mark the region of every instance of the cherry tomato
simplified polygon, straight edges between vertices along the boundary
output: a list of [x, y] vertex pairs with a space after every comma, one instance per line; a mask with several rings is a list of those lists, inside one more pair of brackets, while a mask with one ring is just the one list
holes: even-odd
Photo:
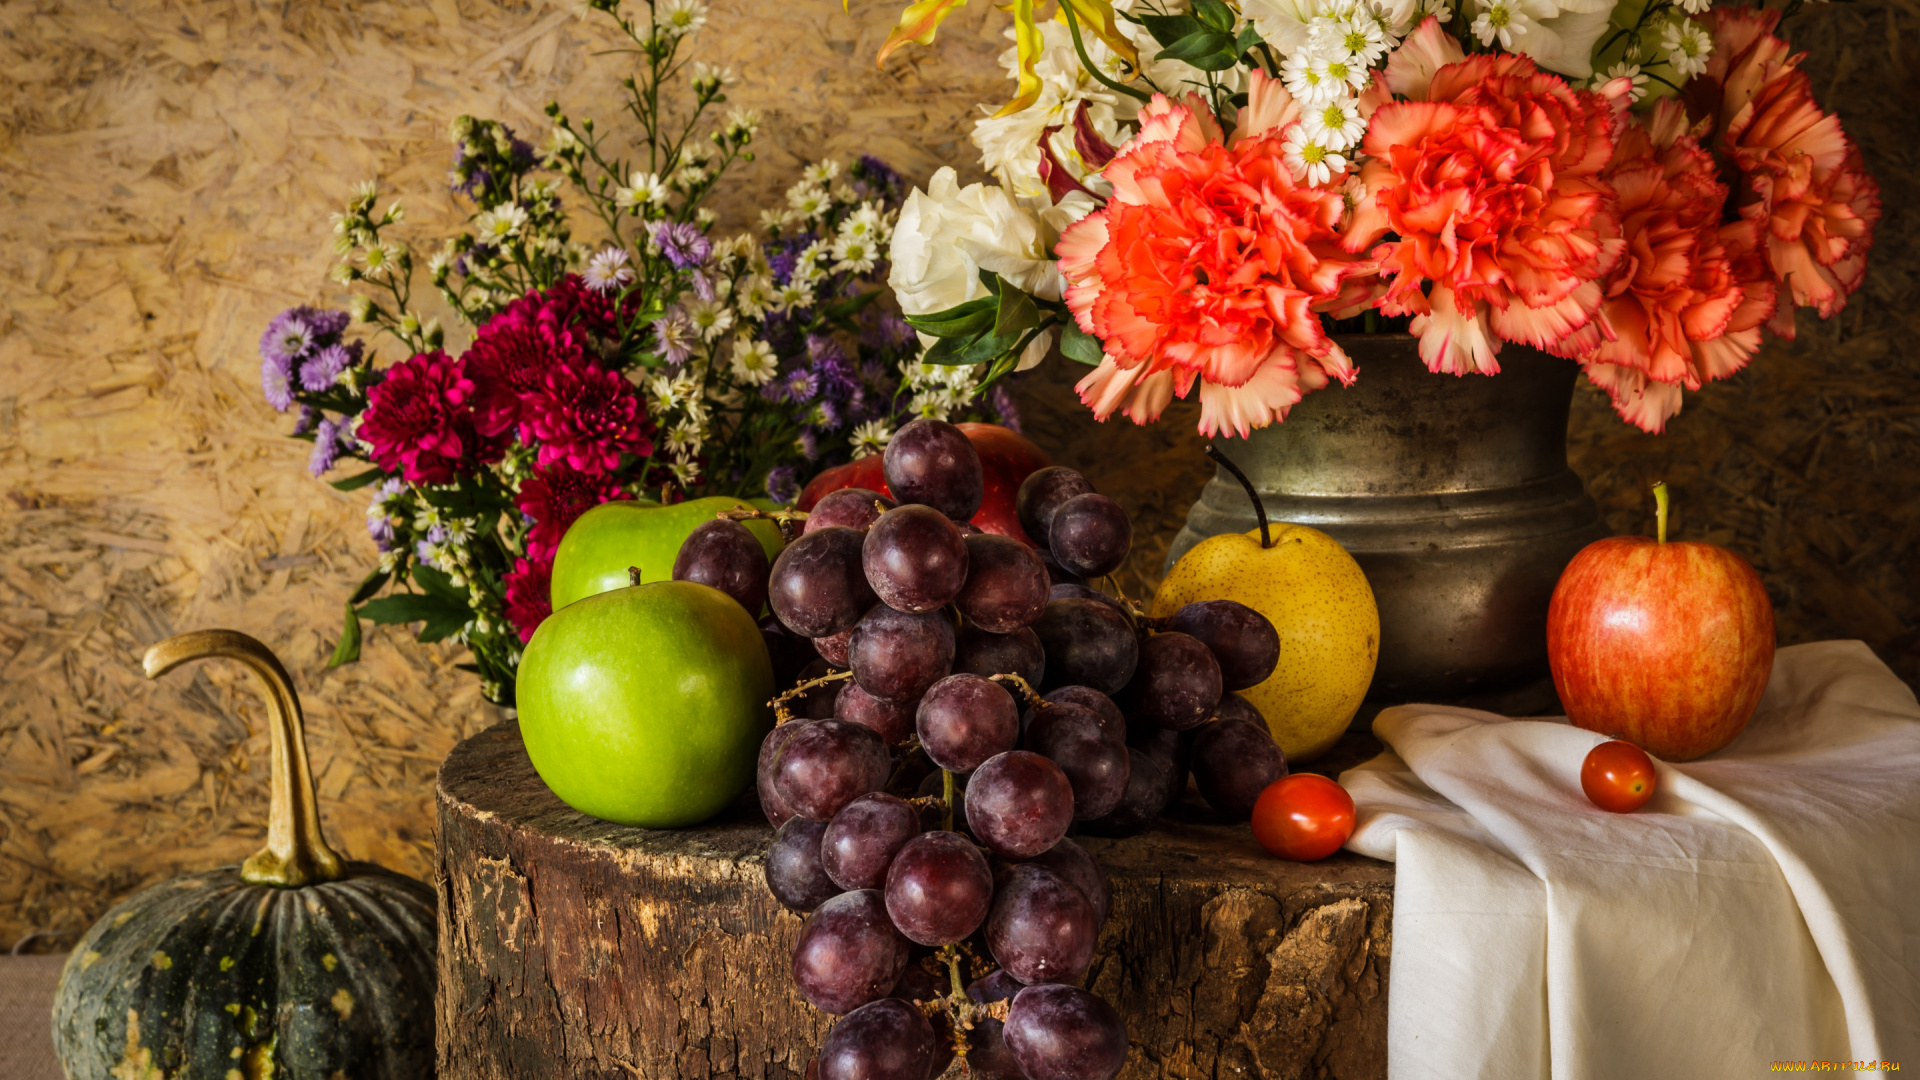
[[1644, 750], [1625, 740], [1613, 740], [1596, 745], [1585, 757], [1581, 772], [1581, 785], [1588, 798], [1598, 807], [1616, 813], [1628, 813], [1638, 809], [1650, 799], [1658, 785], [1653, 761]]
[[1313, 861], [1326, 857], [1343, 846], [1355, 828], [1355, 807], [1351, 796], [1336, 782], [1318, 774], [1303, 773], [1286, 776], [1267, 787], [1258, 798], [1251, 818], [1254, 837], [1271, 854], [1294, 861]]

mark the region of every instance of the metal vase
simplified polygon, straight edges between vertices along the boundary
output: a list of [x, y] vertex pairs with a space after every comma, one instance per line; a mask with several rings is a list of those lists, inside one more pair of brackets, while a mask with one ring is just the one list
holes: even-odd
[[[1499, 375], [1455, 377], [1427, 371], [1409, 334], [1379, 334], [1338, 338], [1360, 371], [1354, 386], [1324, 388], [1296, 405], [1285, 420], [1241, 438], [1217, 438], [1215, 446], [1249, 475], [1272, 519], [1312, 526], [1334, 537], [1358, 560], [1374, 590], [1382, 624], [1379, 662], [1360, 721], [1387, 705], [1417, 701], [1468, 704], [1519, 715], [1558, 710], [1547, 668], [1545, 625], [1550, 597], [1561, 572], [1580, 548], [1606, 535], [1596, 505], [1566, 461], [1566, 436], [1576, 364], [1525, 347], [1506, 346]], [[1172, 547], [1168, 566], [1202, 538], [1257, 526], [1243, 486], [1221, 469], [1205, 487]]]

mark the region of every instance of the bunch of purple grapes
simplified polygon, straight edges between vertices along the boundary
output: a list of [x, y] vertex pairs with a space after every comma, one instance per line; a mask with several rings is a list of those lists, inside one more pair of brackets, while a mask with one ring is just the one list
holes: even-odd
[[750, 610], [772, 609], [762, 628], [786, 693], [759, 756], [758, 795], [776, 834], [765, 861], [766, 882], [783, 906], [809, 915], [793, 957], [793, 980], [807, 1001], [840, 1017], [816, 1060], [818, 1080], [930, 1080], [962, 1053], [970, 1073], [993, 1080], [1109, 1080], [1126, 1061], [1127, 1030], [1110, 1004], [1082, 988], [1111, 899], [1105, 873], [1068, 832], [1124, 837], [1146, 830], [1185, 793], [1189, 776], [1218, 814], [1245, 821], [1260, 793], [1287, 769], [1260, 713], [1234, 692], [1265, 680], [1277, 663], [1280, 639], [1264, 616], [1230, 600], [1190, 604], [1163, 621], [1092, 585], [1126, 561], [1133, 535], [1127, 514], [1070, 468], [1038, 470], [1018, 491], [1018, 520], [1038, 547], [968, 525], [984, 497], [981, 463], [968, 437], [953, 425], [922, 418], [904, 426], [885, 449], [883, 473], [894, 500], [854, 487], [824, 496], [770, 568], [753, 535], [733, 520], [703, 524], [684, 545], [673, 576], [721, 587]]

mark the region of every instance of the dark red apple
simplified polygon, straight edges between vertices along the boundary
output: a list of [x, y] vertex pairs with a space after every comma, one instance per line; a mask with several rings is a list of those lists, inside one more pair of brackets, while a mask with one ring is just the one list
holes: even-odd
[[1550, 604], [1547, 629], [1548, 655], [1554, 683], [1570, 720], [1578, 727], [1630, 741], [1657, 757], [1672, 761], [1690, 760], [1724, 747], [1743, 730], [1756, 708], [1770, 675], [1775, 651], [1774, 614], [1762, 582], [1750, 564], [1730, 550], [1707, 543], [1666, 541], [1666, 487], [1657, 485], [1658, 539], [1615, 537], [1596, 542], [1578, 553], [1560, 577]]
[[[1052, 463], [1044, 451], [1023, 436], [1000, 425], [969, 422], [956, 425], [965, 432], [981, 457], [984, 477], [984, 498], [980, 509], [970, 521], [982, 531], [999, 534], [1033, 544], [1020, 525], [1013, 505], [1020, 485], [1028, 475]], [[891, 498], [882, 473], [882, 454], [872, 454], [822, 472], [806, 485], [795, 503], [795, 509], [808, 512], [824, 494], [847, 487], [864, 487]]]

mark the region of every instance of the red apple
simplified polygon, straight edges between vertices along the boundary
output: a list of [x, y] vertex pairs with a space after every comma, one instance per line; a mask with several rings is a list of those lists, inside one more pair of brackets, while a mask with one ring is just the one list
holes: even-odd
[[1690, 760], [1724, 747], [1745, 729], [1770, 678], [1775, 649], [1773, 608], [1757, 573], [1741, 556], [1714, 544], [1666, 541], [1667, 493], [1663, 483], [1655, 487], [1659, 538], [1614, 537], [1591, 544], [1574, 557], [1557, 584], [1548, 612], [1547, 639], [1552, 678], [1570, 720], [1579, 727], [1630, 741], [1661, 759]]
[[[1023, 436], [1000, 425], [969, 422], [956, 425], [967, 434], [980, 456], [984, 475], [984, 498], [980, 509], [970, 521], [984, 531], [1007, 536], [1032, 544], [1020, 525], [1015, 510], [1015, 495], [1026, 476], [1052, 463], [1044, 451]], [[872, 454], [822, 472], [806, 485], [795, 503], [795, 510], [808, 511], [826, 493], [848, 487], [863, 487], [891, 497], [882, 473], [882, 454]]]

